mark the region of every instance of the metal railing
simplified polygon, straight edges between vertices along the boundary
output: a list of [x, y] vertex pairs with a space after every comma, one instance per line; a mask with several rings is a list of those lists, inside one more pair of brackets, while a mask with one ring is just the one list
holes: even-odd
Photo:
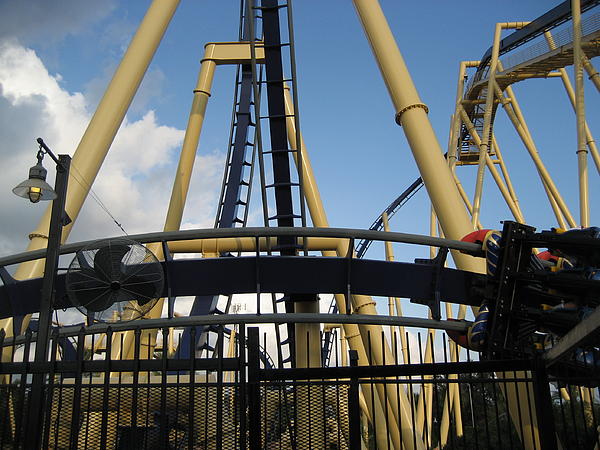
[[[458, 250], [475, 255], [481, 255], [481, 246], [476, 244], [448, 239], [407, 233], [341, 228], [286, 227], [246, 227], [242, 228], [214, 229], [215, 228], [146, 233], [128, 236], [128, 239], [144, 244], [151, 243], [166, 243], [176, 241], [202, 239], [235, 238], [251, 238], [291, 236], [306, 238], [314, 237], [333, 238], [352, 240], [368, 239], [372, 240], [440, 247]], [[3, 267], [28, 261], [44, 258], [46, 254], [46, 249], [41, 249], [0, 257], [0, 267]], [[73, 253], [92, 244], [98, 240], [92, 240], [61, 245], [60, 250], [61, 255]]]
[[[523, 440], [533, 441], [533, 448], [547, 448], [557, 438], [564, 448], [591, 448], [600, 444], [597, 431], [600, 415], [600, 398], [597, 379], [556, 370], [547, 373], [540, 359], [483, 361], [476, 352], [462, 350], [454, 357], [455, 346], [445, 335], [407, 333], [407, 361], [404, 357], [396, 329], [385, 335], [392, 344], [392, 360], [381, 366], [371, 365], [371, 338], [365, 341], [367, 360], [357, 360], [355, 352], [342, 356], [340, 342], [335, 343], [332, 368], [268, 368], [260, 354], [269, 346], [269, 332], [239, 322], [230, 332], [222, 325], [217, 326], [214, 356], [173, 354], [170, 349], [180, 335], [164, 326], [155, 342], [139, 326], [134, 330], [136, 354], [126, 357], [114, 351], [123, 335], [109, 327], [102, 333], [82, 328], [76, 336], [77, 358], [73, 361], [60, 360], [62, 336], [56, 331], [52, 334], [50, 357], [43, 363], [31, 363], [34, 343], [31, 332], [23, 343], [3, 347], [10, 361], [0, 363], [0, 375], [5, 380], [0, 386], [0, 448], [23, 448], [28, 409], [38, 407], [44, 416], [42, 448], [394, 448], [394, 439], [431, 448], [523, 448]], [[45, 395], [40, 406], [28, 403], [32, 373], [45, 373]], [[394, 397], [377, 395], [382, 391], [408, 397], [403, 423], [393, 417]], [[517, 406], [507, 393], [512, 390], [523, 393]], [[383, 404], [383, 414], [369, 415], [379, 404]], [[528, 425], [533, 420], [537, 428]]]

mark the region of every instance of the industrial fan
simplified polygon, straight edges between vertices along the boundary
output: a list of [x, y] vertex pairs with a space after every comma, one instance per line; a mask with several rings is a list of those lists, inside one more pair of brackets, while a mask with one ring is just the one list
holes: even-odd
[[66, 290], [70, 300], [77, 309], [88, 317], [89, 322], [118, 322], [134, 320], [142, 317], [153, 308], [163, 292], [164, 278], [162, 266], [153, 253], [141, 244], [127, 239], [119, 238], [98, 241], [77, 252], [69, 266], [66, 276]]

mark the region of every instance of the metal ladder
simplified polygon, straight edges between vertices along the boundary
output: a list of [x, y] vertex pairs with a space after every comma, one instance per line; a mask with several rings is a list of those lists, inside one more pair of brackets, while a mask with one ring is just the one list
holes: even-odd
[[[249, 18], [253, 79], [255, 98], [260, 98], [262, 85], [266, 87], [267, 115], [260, 115], [261, 102], [257, 101], [256, 143], [258, 152], [263, 210], [263, 219], [265, 226], [278, 226], [283, 227], [306, 226], [306, 211], [304, 199], [300, 149], [289, 148], [286, 121], [290, 119], [294, 119], [296, 131], [295, 141], [299, 143], [300, 139], [296, 79], [295, 57], [291, 0], [248, 0], [246, 14]], [[295, 256], [302, 249], [296, 237], [278, 237], [277, 244], [270, 251], [277, 251], [283, 256]], [[255, 53], [257, 27], [262, 32], [265, 57], [265, 80], [258, 80]], [[294, 363], [294, 325], [284, 325], [287, 329], [287, 339], [281, 343], [288, 346], [290, 356], [283, 361]], [[284, 90], [288, 84], [293, 95], [294, 115], [286, 115]], [[288, 295], [283, 297], [286, 312], [294, 312], [294, 301], [306, 300], [305, 296]], [[289, 78], [285, 78], [283, 52], [286, 48], [289, 53]], [[272, 169], [269, 181], [266, 174], [266, 160], [270, 160]], [[290, 163], [290, 157], [296, 156], [298, 171], [293, 170]], [[281, 28], [287, 29], [287, 42], [282, 42]], [[269, 128], [268, 136], [264, 136], [261, 131], [263, 123]], [[275, 214], [270, 215], [269, 204], [274, 204]], [[273, 302], [273, 310], [277, 310], [276, 302]], [[280, 334], [278, 324], [275, 331]], [[285, 10], [288, 14], [279, 14]], [[263, 136], [267, 142], [263, 145]]]
[[[248, 215], [248, 207], [250, 200], [255, 163], [255, 143], [256, 115], [254, 109], [252, 75], [252, 70], [250, 64], [238, 65], [234, 93], [228, 149], [222, 185], [214, 228], [230, 228], [246, 226]], [[190, 315], [221, 314], [228, 313], [231, 302], [231, 296], [228, 297], [224, 311], [218, 310], [219, 296], [197, 296], [194, 300]], [[195, 347], [197, 352], [207, 351], [215, 356], [214, 348], [211, 344], [211, 334], [215, 335], [216, 329], [204, 326], [196, 327], [196, 338]], [[191, 334], [188, 328], [184, 333], [180, 344], [181, 348], [181, 354], [188, 355], [191, 342]], [[240, 19], [239, 41], [248, 41], [248, 25], [242, 12]]]

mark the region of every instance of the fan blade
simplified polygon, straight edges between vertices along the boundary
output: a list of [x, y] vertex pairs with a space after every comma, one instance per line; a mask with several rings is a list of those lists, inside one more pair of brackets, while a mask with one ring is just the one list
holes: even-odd
[[130, 295], [130, 300], [137, 300], [138, 304], [142, 306], [158, 297], [161, 293], [157, 291], [156, 282], [143, 276], [134, 276], [129, 278], [127, 282], [122, 284], [121, 288]]
[[100, 293], [92, 291], [79, 291], [77, 294], [80, 305], [88, 310], [88, 311], [99, 312], [104, 310], [111, 306], [114, 301], [113, 291], [109, 289], [104, 288]]
[[121, 276], [120, 281], [123, 284], [127, 284], [131, 282], [130, 279], [135, 276], [136, 277], [143, 277], [147, 281], [160, 283], [163, 277], [162, 268], [159, 264], [145, 263], [141, 263], [134, 265], [128, 265], [124, 266], [124, 271]]
[[86, 291], [90, 290], [92, 291], [100, 289], [106, 289], [109, 287], [109, 283], [103, 278], [99, 278], [98, 273], [90, 268], [82, 268], [77, 270], [73, 271], [68, 274], [68, 281], [70, 290], [75, 291]]
[[76, 254], [76, 258], [79, 264], [80, 268], [84, 269], [82, 270], [88, 270], [86, 269], [92, 270], [92, 268], [86, 257], [85, 257], [83, 252], [79, 252]]
[[102, 274], [108, 281], [112, 281], [120, 276], [121, 270], [121, 262], [124, 256], [129, 252], [130, 248], [128, 245], [122, 244], [113, 244], [109, 243], [109, 245], [100, 248], [96, 253], [94, 257], [94, 268], [99, 275]]

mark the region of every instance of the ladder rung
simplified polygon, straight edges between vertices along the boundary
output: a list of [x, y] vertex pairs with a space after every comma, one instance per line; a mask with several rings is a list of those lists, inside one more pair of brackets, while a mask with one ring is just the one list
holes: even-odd
[[298, 151], [294, 149], [272, 149], [274, 150], [263, 151], [263, 154], [267, 154], [272, 153], [272, 154], [281, 153], [293, 153]]
[[290, 187], [299, 186], [299, 183], [293, 182], [276, 182], [265, 186], [265, 188], [280, 187]]
[[275, 10], [283, 8], [285, 8], [289, 5], [285, 4], [278, 5], [279, 5], [265, 7], [261, 6], [253, 6], [252, 9], [257, 10], [266, 11], [271, 10]]
[[[301, 218], [301, 216], [294, 214], [278, 214], [274, 216], [268, 218], [268, 220], [284, 219], [288, 219]], [[302, 246], [299, 247], [302, 248]]]
[[[256, 125], [256, 123], [251, 120], [248, 121], [248, 126], [255, 127]], [[238, 122], [236, 121], [234, 121], [233, 126], [236, 127], [238, 126]], [[244, 114], [243, 112], [242, 114]]]
[[269, 84], [282, 83], [291, 82], [294, 80], [290, 78], [291, 79], [273, 80], [268, 80], [258, 81], [259, 84]]
[[262, 45], [262, 47], [266, 49], [271, 48], [279, 48], [283, 47], [290, 46], [290, 43], [288, 42], [285, 43], [275, 44]]
[[284, 114], [282, 115], [275, 115], [261, 116], [260, 119], [266, 119], [277, 118], [281, 118], [294, 117], [294, 114]]

